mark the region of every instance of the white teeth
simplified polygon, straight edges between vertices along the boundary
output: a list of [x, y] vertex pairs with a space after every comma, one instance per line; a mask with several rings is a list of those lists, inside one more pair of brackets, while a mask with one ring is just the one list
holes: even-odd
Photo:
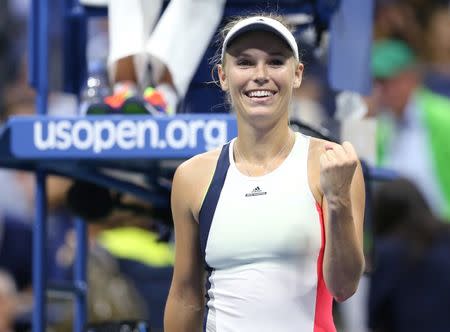
[[256, 91], [250, 91], [248, 94], [249, 97], [268, 97], [273, 95], [274, 93], [270, 91], [262, 90], [258, 90]]

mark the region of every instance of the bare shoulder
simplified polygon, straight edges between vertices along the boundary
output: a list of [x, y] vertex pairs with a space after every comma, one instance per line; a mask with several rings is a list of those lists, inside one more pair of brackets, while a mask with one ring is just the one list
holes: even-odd
[[219, 148], [195, 156], [185, 161], [179, 165], [175, 173], [175, 177], [191, 183], [195, 183], [203, 178], [207, 175], [214, 172], [217, 161], [221, 150]]
[[198, 211], [200, 208], [213, 176], [221, 150], [221, 147], [195, 156], [185, 161], [179, 165], [174, 175], [172, 191], [173, 195], [179, 192], [181, 197], [186, 201], [195, 219], [197, 219]]

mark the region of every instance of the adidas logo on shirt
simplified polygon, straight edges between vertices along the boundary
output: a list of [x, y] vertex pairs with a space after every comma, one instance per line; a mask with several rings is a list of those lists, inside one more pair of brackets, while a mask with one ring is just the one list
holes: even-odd
[[268, 193], [266, 192], [261, 190], [259, 186], [255, 187], [250, 193], [247, 193], [246, 192], [245, 197], [251, 197], [256, 196], [265, 195]]

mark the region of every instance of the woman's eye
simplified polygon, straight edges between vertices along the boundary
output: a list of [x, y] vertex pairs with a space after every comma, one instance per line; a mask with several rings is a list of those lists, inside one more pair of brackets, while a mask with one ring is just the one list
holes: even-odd
[[280, 59], [273, 59], [269, 61], [270, 65], [275, 66], [280, 66], [284, 64], [284, 60]]
[[237, 65], [240, 66], [250, 66], [251, 64], [251, 62], [249, 60], [245, 59], [241, 59], [237, 61]]

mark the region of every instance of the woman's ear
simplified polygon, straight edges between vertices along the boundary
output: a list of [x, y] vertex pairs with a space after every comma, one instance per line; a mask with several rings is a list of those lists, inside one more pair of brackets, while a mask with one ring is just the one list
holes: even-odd
[[301, 84], [302, 80], [303, 70], [304, 70], [304, 66], [302, 63], [298, 63], [296, 66], [295, 71], [294, 84], [294, 88], [299, 88]]
[[218, 65], [218, 76], [220, 81], [220, 85], [223, 91], [228, 91], [228, 83], [227, 79], [223, 65]]

